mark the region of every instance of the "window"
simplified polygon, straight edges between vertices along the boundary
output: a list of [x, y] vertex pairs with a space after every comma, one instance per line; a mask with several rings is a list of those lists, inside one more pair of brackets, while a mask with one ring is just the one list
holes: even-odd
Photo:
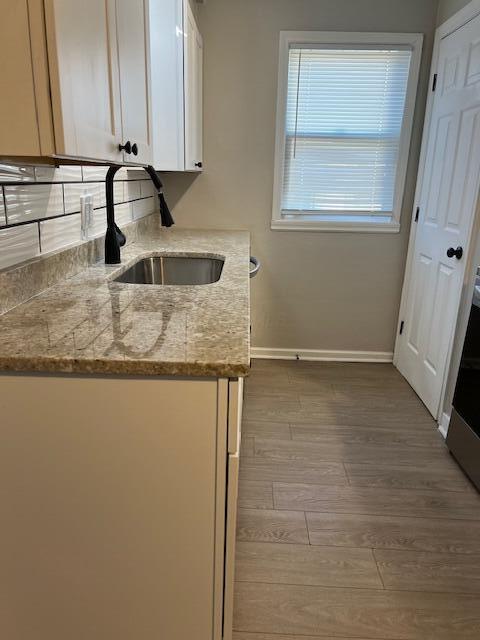
[[282, 32], [280, 42], [279, 78], [272, 229], [317, 229], [341, 231], [398, 231], [404, 188], [423, 37], [417, 34], [369, 34], [302, 32]]

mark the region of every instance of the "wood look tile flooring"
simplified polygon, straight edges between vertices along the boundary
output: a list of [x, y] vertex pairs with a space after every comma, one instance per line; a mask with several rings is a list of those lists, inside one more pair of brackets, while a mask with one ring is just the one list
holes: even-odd
[[403, 378], [392, 365], [255, 361], [246, 384], [238, 518], [234, 640], [480, 640], [480, 497], [449, 454], [431, 416]]

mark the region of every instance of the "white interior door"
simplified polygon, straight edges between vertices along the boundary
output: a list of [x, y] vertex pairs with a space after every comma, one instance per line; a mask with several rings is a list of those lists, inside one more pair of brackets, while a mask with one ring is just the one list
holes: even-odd
[[[478, 198], [480, 171], [480, 16], [445, 38], [440, 44], [437, 85], [428, 135], [425, 170], [422, 182], [419, 218], [405, 308], [403, 332], [397, 344], [396, 364], [433, 415], [437, 417], [448, 361], [450, 346], [456, 323], [467, 255]], [[463, 248], [463, 256], [451, 252], [459, 247]]]

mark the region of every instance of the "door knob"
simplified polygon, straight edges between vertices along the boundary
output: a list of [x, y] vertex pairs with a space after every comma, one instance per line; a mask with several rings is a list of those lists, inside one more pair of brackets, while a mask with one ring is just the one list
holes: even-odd
[[203, 164], [202, 162], [196, 162], [195, 165], [196, 167], [201, 168], [202, 168]]
[[138, 154], [138, 147], [136, 143], [134, 143], [131, 148], [131, 150], [134, 156], [137, 156]]
[[450, 258], [456, 257], [459, 261], [463, 256], [463, 248], [458, 246], [456, 250], [452, 247], [450, 247], [447, 251], [447, 256]]
[[119, 144], [118, 148], [120, 152], [124, 150], [127, 154], [131, 154], [132, 152], [132, 146], [130, 141], [128, 141], [123, 145]]

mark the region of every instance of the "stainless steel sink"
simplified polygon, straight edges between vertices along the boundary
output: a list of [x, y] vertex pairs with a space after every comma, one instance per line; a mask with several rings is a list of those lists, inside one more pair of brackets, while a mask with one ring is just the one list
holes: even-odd
[[201, 256], [190, 257], [176, 256], [146, 257], [133, 265], [113, 280], [117, 282], [135, 284], [164, 285], [204, 285], [216, 282], [220, 279], [225, 261], [220, 258], [213, 258]]

